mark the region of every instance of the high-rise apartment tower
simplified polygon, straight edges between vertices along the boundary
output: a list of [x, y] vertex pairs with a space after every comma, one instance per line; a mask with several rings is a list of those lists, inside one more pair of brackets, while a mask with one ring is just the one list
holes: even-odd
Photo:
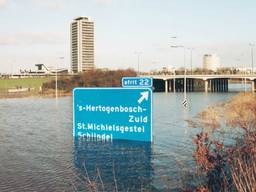
[[95, 65], [94, 64], [94, 23], [87, 18], [88, 17], [78, 17], [73, 20], [71, 24], [71, 71], [72, 73], [76, 73], [90, 70], [94, 69]]

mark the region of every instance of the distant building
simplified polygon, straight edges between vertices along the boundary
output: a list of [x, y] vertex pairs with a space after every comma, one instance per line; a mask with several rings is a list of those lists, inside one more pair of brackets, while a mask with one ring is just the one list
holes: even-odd
[[71, 71], [72, 73], [76, 73], [91, 70], [95, 68], [94, 61], [94, 23], [91, 21], [86, 17], [77, 17], [79, 18], [75, 18], [71, 24], [71, 55]]
[[68, 69], [63, 68], [59, 68], [57, 69], [53, 67], [47, 67], [46, 65], [42, 64], [35, 64], [36, 70], [20, 70], [20, 75], [29, 76], [38, 76], [51, 75], [55, 75], [57, 71], [58, 74], [68, 74]]
[[213, 54], [205, 54], [203, 57], [203, 69], [215, 71], [217, 71], [218, 68], [220, 68], [220, 61], [218, 56]]

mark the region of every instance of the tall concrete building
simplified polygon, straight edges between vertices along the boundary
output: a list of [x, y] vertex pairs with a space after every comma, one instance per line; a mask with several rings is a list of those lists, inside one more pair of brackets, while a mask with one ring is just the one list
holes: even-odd
[[94, 23], [91, 21], [86, 17], [78, 17], [73, 20], [71, 24], [71, 71], [72, 73], [76, 73], [90, 70], [94, 69], [95, 65], [94, 64]]

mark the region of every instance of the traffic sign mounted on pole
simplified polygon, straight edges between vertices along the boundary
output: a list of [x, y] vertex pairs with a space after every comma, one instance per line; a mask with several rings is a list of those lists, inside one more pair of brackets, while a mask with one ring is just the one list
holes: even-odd
[[88, 138], [88, 139], [93, 138], [97, 140], [133, 140], [151, 142], [152, 140], [152, 90], [149, 88], [76, 88], [73, 92], [73, 136], [82, 136]]
[[153, 79], [148, 77], [123, 77], [122, 80], [122, 87], [152, 87], [153, 85]]

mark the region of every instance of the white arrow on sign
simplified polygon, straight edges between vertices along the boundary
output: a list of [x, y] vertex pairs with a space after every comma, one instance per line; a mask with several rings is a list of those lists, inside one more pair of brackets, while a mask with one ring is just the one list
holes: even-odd
[[141, 94], [140, 92], [141, 96], [138, 101], [139, 105], [140, 104], [145, 100], [148, 100], [149, 94], [149, 92], [147, 91], [145, 92], [141, 92]]

